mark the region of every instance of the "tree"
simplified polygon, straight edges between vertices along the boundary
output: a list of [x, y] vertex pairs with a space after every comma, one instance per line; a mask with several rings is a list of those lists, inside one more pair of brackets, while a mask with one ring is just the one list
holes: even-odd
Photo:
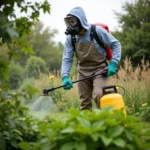
[[35, 56], [31, 56], [27, 61], [26, 70], [25, 68], [28, 77], [32, 77], [39, 78], [41, 77], [41, 73], [47, 73], [48, 75], [48, 70], [47, 70], [45, 61], [41, 58]]
[[[28, 53], [30, 52], [33, 53], [33, 51], [31, 47], [23, 38], [30, 33], [31, 26], [32, 26], [36, 19], [37, 22], [40, 14], [40, 10], [44, 10], [43, 11], [45, 14], [46, 12], [50, 13], [50, 5], [47, 0], [45, 0], [42, 2], [37, 2], [22, 0], [1, 0], [0, 3], [0, 44], [2, 45], [6, 43], [9, 49], [9, 52], [7, 53], [8, 57], [8, 60], [1, 60], [0, 63], [0, 74], [1, 72], [0, 78], [6, 77], [7, 70], [8, 68], [7, 66], [8, 62], [12, 57], [15, 53], [14, 49], [13, 48], [14, 45], [20, 46], [22, 47], [21, 51], [27, 54]], [[19, 16], [16, 14], [20, 14]], [[18, 11], [18, 12], [16, 11], [17, 9]]]
[[150, 60], [150, 50], [149, 48], [150, 42], [150, 2], [149, 0], [135, 0], [135, 2], [133, 3], [125, 2], [122, 8], [123, 8], [123, 12], [122, 13], [118, 12], [120, 13], [115, 12], [115, 13], [118, 18], [121, 29], [121, 31], [117, 31], [113, 33], [121, 42], [122, 46], [122, 52], [123, 50], [122, 56], [123, 60], [126, 56], [130, 57], [134, 65], [137, 65], [142, 58], [143, 57], [145, 57], [146, 60]]
[[[34, 56], [36, 56], [41, 58], [44, 60], [45, 60], [47, 68], [49, 68], [49, 71], [58, 70], [60, 69], [61, 65], [61, 61], [62, 57], [63, 47], [62, 43], [59, 42], [57, 45], [53, 40], [54, 37], [57, 32], [57, 30], [53, 29], [53, 31], [50, 27], [44, 28], [44, 25], [40, 22], [36, 22], [32, 28], [32, 29], [29, 35], [27, 36], [26, 41], [31, 45], [33, 50], [34, 50]], [[18, 50], [20, 57], [19, 59], [16, 59], [16, 62], [18, 62], [24, 67], [26, 64], [26, 62], [29, 57], [29, 55], [22, 54], [19, 49]]]

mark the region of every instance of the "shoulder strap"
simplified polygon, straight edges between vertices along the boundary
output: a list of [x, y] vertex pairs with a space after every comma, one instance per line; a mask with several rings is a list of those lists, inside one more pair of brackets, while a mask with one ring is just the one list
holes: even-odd
[[75, 53], [75, 46], [76, 40], [75, 36], [72, 36], [71, 34], [71, 40], [74, 51]]
[[105, 48], [105, 46], [101, 41], [98, 36], [96, 32], [96, 25], [93, 25], [92, 23], [91, 28], [91, 40], [93, 40], [93, 37], [99, 45], [104, 48]]
[[[101, 41], [98, 36], [96, 32], [96, 25], [92, 24], [91, 27], [91, 34], [90, 32], [91, 39], [93, 42], [93, 37], [99, 45], [105, 49], [105, 46]], [[75, 46], [76, 40], [75, 36], [72, 36], [71, 34], [71, 40], [74, 51], [75, 51]]]

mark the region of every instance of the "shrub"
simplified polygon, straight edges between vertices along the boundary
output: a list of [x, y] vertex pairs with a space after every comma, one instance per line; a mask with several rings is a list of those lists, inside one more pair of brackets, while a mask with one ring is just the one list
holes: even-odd
[[[0, 150], [17, 150], [19, 149], [18, 144], [19, 142], [24, 141], [35, 142], [37, 139], [39, 134], [40, 134], [36, 127], [38, 123], [38, 121], [32, 118], [30, 117], [32, 116], [27, 115], [27, 108], [22, 106], [21, 105], [19, 100], [17, 99], [20, 97], [20, 93], [13, 93], [9, 94], [9, 93], [5, 91], [1, 91], [0, 94]], [[1, 92], [5, 92], [5, 94], [3, 93]]]
[[64, 119], [59, 121], [55, 121], [48, 125], [40, 125], [39, 128], [43, 133], [44, 137], [37, 142], [33, 147], [28, 143], [19, 143], [20, 147], [24, 150], [29, 149], [34, 150], [38, 149], [40, 150], [44, 149], [49, 150], [119, 150], [117, 149], [124, 150], [146, 150], [150, 145], [149, 143], [150, 139], [150, 131], [149, 124], [139, 122], [136, 118], [132, 117], [125, 117], [122, 111], [115, 110], [114, 112], [112, 108], [103, 108], [102, 110], [84, 111], [80, 112], [79, 110], [70, 110], [70, 116]]
[[24, 78], [24, 70], [19, 64], [15, 64], [13, 61], [10, 65], [9, 76], [9, 82], [8, 80], [9, 86], [10, 84], [13, 89], [17, 89], [21, 84]]
[[46, 67], [46, 63], [42, 58], [35, 56], [31, 56], [27, 61], [26, 70], [28, 78], [29, 77], [41, 78], [40, 77], [42, 72], [43, 73], [47, 73], [48, 71], [48, 69]]
[[134, 115], [140, 119], [141, 121], [145, 121], [150, 123], [150, 105], [147, 105], [147, 103], [146, 103], [142, 104], [142, 105], [139, 111], [140, 112], [135, 113]]

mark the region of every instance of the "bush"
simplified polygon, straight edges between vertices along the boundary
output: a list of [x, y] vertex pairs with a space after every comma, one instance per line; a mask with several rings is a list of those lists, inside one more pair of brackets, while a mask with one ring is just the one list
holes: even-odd
[[56, 121], [48, 125], [40, 125], [39, 128], [43, 133], [44, 137], [37, 142], [33, 147], [28, 143], [23, 143], [25, 142], [19, 144], [22, 149], [26, 150], [26, 148], [33, 150], [39, 149], [40, 150], [44, 149], [49, 150], [58, 150], [56, 149], [63, 150], [119, 150], [117, 149], [124, 150], [145, 150], [150, 146], [149, 141], [150, 143], [150, 131], [149, 124], [139, 122], [136, 118], [132, 117], [125, 117], [122, 111], [115, 110], [114, 112], [112, 108], [103, 108], [102, 110], [86, 111], [81, 112], [78, 110], [70, 110], [70, 116], [60, 121]]
[[15, 64], [13, 61], [10, 65], [9, 76], [9, 82], [8, 80], [9, 86], [10, 84], [13, 89], [17, 89], [21, 84], [24, 78], [24, 70], [19, 64]]
[[6, 100], [0, 103], [0, 143], [0, 150], [19, 150], [18, 143], [23, 141], [36, 142], [37, 138], [40, 133], [39, 132], [36, 128], [37, 124], [37, 121], [33, 120], [30, 116], [26, 115], [25, 116], [26, 109], [25, 107], [21, 107], [19, 101]]
[[41, 74], [44, 73], [48, 73], [48, 69], [46, 67], [46, 63], [42, 58], [35, 56], [31, 56], [27, 61], [26, 70], [28, 78], [29, 77], [40, 78]]
[[34, 119], [30, 116], [28, 114], [28, 109], [22, 105], [21, 104], [20, 98], [24, 97], [28, 98], [32, 96], [29, 95], [31, 94], [35, 91], [32, 90], [34, 89], [28, 88], [28, 91], [14, 92], [16, 91], [11, 92], [5, 89], [1, 89], [0, 94], [0, 150], [16, 150], [21, 149], [18, 147], [18, 143], [22, 141], [26, 141], [31, 142], [33, 143], [37, 141], [38, 135], [40, 135], [40, 133], [37, 129], [37, 126], [39, 122], [38, 120]]

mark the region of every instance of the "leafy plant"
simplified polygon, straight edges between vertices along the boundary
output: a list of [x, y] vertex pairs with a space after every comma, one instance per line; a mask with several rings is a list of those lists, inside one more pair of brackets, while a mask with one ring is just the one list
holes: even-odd
[[37, 139], [39, 134], [40, 134], [36, 127], [38, 123], [38, 120], [33, 119], [32, 117], [28, 115], [28, 109], [24, 106], [22, 105], [20, 100], [22, 97], [28, 99], [30, 99], [32, 94], [38, 91], [30, 87], [27, 87], [27, 88], [17, 92], [13, 91], [10, 92], [7, 88], [3, 89], [0, 90], [0, 136], [0, 150], [15, 150], [19, 149], [18, 144], [19, 142], [24, 141], [35, 142]]
[[149, 124], [139, 122], [136, 118], [129, 116], [130, 117], [125, 117], [122, 111], [115, 110], [115, 111], [111, 108], [103, 108], [102, 110], [84, 111], [81, 112], [78, 110], [73, 109], [69, 111], [70, 116], [65, 118], [62, 120], [54, 122], [48, 125], [43, 125], [45, 124], [39, 126], [40, 131], [43, 133], [44, 137], [41, 139], [33, 146], [29, 143], [25, 142], [20, 143], [19, 146], [24, 150], [30, 149], [33, 150], [39, 149], [40, 150], [44, 149], [49, 150], [57, 150], [55, 149], [64, 150], [100, 150], [98, 149], [105, 150], [114, 150], [118, 149], [125, 150], [135, 150], [139, 149], [144, 150], [150, 146], [149, 142], [150, 140], [150, 131]]
[[27, 108], [20, 106], [20, 102], [18, 101], [6, 100], [0, 103], [0, 143], [0, 150], [6, 150], [19, 149], [18, 144], [19, 142], [24, 141], [35, 142], [37, 139], [39, 132], [36, 128], [37, 124], [37, 121], [34, 121], [31, 117], [26, 115]]
[[148, 103], [144, 103], [144, 105], [143, 103], [139, 111], [140, 112], [135, 113], [134, 115], [140, 118], [141, 122], [142, 121], [150, 122], [150, 106], [148, 105], [146, 104]]
[[8, 83], [11, 87], [13, 89], [17, 89], [21, 84], [25, 76], [24, 75], [24, 69], [21, 67], [22, 66], [17, 63], [16, 64], [13, 62], [11, 62], [9, 69], [9, 73], [10, 75], [9, 76]]

